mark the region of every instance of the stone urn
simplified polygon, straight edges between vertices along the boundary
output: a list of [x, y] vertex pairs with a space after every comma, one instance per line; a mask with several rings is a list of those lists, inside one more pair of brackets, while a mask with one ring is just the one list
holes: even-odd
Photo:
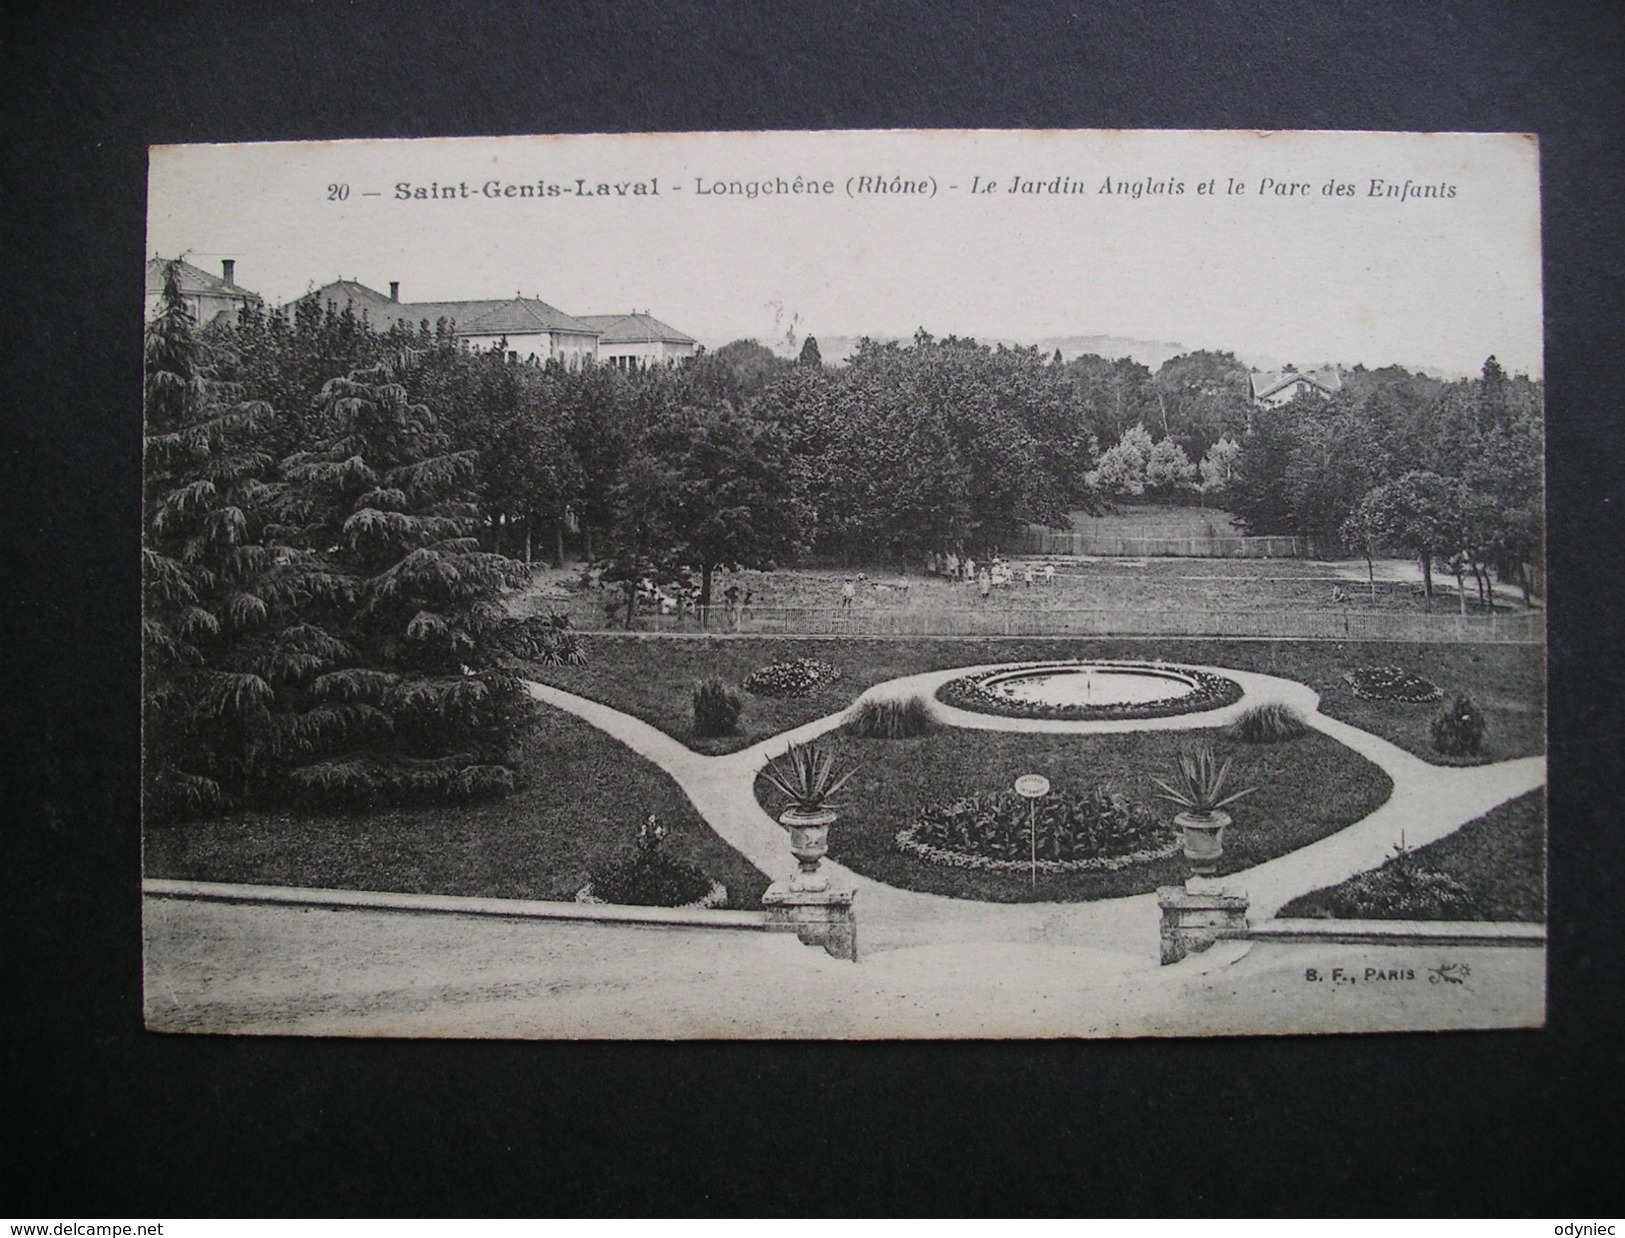
[[830, 825], [836, 820], [836, 814], [832, 809], [824, 808], [808, 812], [791, 806], [779, 818], [779, 822], [790, 834], [790, 850], [798, 862], [799, 870], [789, 883], [790, 890], [800, 893], [822, 892], [829, 888], [828, 876], [819, 871], [820, 862], [828, 850], [828, 833]]
[[1218, 863], [1223, 854], [1223, 837], [1225, 829], [1231, 824], [1231, 817], [1223, 811], [1214, 810], [1206, 812], [1180, 812], [1172, 819], [1183, 835], [1184, 855], [1190, 863], [1192, 875], [1199, 878], [1210, 878], [1215, 875]]

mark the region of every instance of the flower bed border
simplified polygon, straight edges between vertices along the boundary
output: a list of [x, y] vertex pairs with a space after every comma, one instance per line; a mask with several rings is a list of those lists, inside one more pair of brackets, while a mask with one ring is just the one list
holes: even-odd
[[[936, 698], [949, 706], [979, 713], [1005, 717], [1073, 721], [1104, 720], [1135, 720], [1184, 715], [1218, 709], [1239, 701], [1244, 693], [1240, 684], [1224, 676], [1178, 664], [1081, 658], [1003, 665], [951, 680], [937, 689]], [[1097, 705], [1060, 705], [1017, 701], [985, 688], [985, 681], [995, 676], [1003, 677], [1022, 672], [1087, 666], [1174, 674], [1196, 682], [1194, 692], [1162, 702]]]
[[[751, 695], [775, 699], [803, 699], [844, 678], [841, 669], [831, 663], [816, 658], [802, 657], [783, 662], [769, 663], [750, 672], [741, 683], [742, 688]], [[816, 676], [804, 686], [793, 686], [784, 690], [761, 686], [760, 677], [782, 669], [807, 670]], [[757, 686], [751, 685], [757, 680]]]
[[[707, 893], [699, 899], [673, 907], [672, 910], [706, 910], [726, 907], [728, 892], [725, 885], [713, 880]], [[616, 904], [597, 896], [593, 891], [593, 884], [590, 880], [577, 893], [574, 900], [577, 904], [612, 906], [659, 906], [656, 904]]]
[[[1343, 677], [1354, 696], [1363, 700], [1407, 704], [1427, 704], [1441, 701], [1445, 695], [1442, 687], [1421, 676], [1392, 665], [1358, 667], [1345, 673]], [[1396, 690], [1372, 689], [1362, 686], [1359, 677], [1363, 674], [1370, 676], [1380, 674], [1428, 685], [1431, 690], [1425, 694]]]
[[[916, 841], [914, 836], [920, 827], [916, 825], [896, 831], [893, 845], [902, 854], [939, 866], [996, 872], [1027, 873], [1033, 871], [1035, 865], [1029, 860], [997, 859], [954, 850]], [[1182, 850], [1182, 840], [1177, 831], [1167, 844], [1159, 848], [1145, 849], [1120, 856], [1104, 856], [1070, 860], [1043, 859], [1036, 862], [1036, 870], [1051, 876], [1094, 871], [1113, 871], [1142, 863], [1169, 858]]]

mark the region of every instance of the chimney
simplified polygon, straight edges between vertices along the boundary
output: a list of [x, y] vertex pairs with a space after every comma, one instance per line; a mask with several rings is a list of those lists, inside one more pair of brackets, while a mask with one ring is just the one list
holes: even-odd
[[235, 262], [232, 258], [222, 260], [223, 281], [227, 287], [235, 287], [234, 271]]
[[393, 302], [399, 302], [399, 290], [400, 286], [399, 281], [390, 281], [390, 300]]

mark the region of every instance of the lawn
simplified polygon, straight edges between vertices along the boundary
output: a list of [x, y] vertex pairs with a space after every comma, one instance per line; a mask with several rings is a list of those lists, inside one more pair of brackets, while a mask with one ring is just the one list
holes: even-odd
[[565, 901], [573, 899], [593, 868], [630, 848], [643, 815], [654, 811], [668, 830], [666, 849], [728, 886], [730, 907], [758, 907], [768, 881], [708, 828], [674, 782], [658, 769], [588, 724], [541, 706], [537, 730], [522, 742], [516, 764], [527, 785], [512, 796], [469, 805], [380, 810], [353, 814], [244, 812], [209, 820], [147, 827], [142, 868], [147, 876], [208, 881]]
[[[1427, 869], [1447, 875], [1464, 886], [1471, 898], [1475, 918], [1496, 921], [1544, 922], [1546, 918], [1545, 883], [1546, 816], [1544, 790], [1538, 790], [1509, 801], [1440, 840], [1413, 852], [1415, 862]], [[1347, 883], [1315, 891], [1291, 901], [1277, 913], [1280, 918], [1335, 917], [1333, 905]]]
[[[983, 663], [1081, 657], [1166, 660], [1257, 671], [1306, 683], [1320, 693], [1324, 713], [1383, 737], [1428, 761], [1451, 763], [1432, 750], [1428, 726], [1440, 705], [1408, 705], [1361, 701], [1341, 678], [1352, 667], [1394, 663], [1434, 681], [1448, 693], [1467, 691], [1485, 713], [1489, 727], [1480, 761], [1495, 761], [1544, 752], [1544, 660], [1538, 646], [1516, 645], [1099, 639], [1065, 640], [940, 639], [936, 640], [721, 637], [597, 634], [584, 637], [591, 663], [584, 667], [535, 667], [533, 677], [635, 715], [702, 753], [732, 752], [797, 725], [842, 709], [867, 686], [906, 674]], [[738, 735], [708, 741], [692, 738], [690, 695], [695, 681], [712, 674], [735, 686], [760, 665], [809, 656], [840, 667], [843, 677], [807, 698], [782, 700], [746, 695]]]
[[[1077, 737], [942, 729], [914, 740], [864, 740], [842, 734], [829, 738], [840, 766], [861, 765], [842, 797], [845, 806], [830, 833], [831, 857], [867, 876], [906, 889], [991, 902], [1080, 901], [1143, 893], [1183, 880], [1189, 867], [1181, 855], [1113, 871], [1039, 877], [1035, 888], [1027, 874], [992, 873], [937, 866], [896, 853], [892, 841], [897, 829], [912, 823], [921, 808], [972, 792], [1006, 789], [1020, 773], [1042, 773], [1057, 787], [1081, 792], [1101, 781], [1135, 799], [1151, 802], [1170, 819], [1175, 808], [1153, 799], [1152, 776], [1168, 777], [1180, 750], [1208, 738], [1221, 754], [1234, 754], [1233, 787], [1258, 786], [1258, 790], [1234, 806], [1235, 826], [1227, 833], [1220, 873], [1235, 872], [1299, 848], [1362, 819], [1387, 799], [1393, 787], [1386, 775], [1352, 751], [1317, 733], [1275, 745], [1243, 745], [1214, 732], [1157, 732]], [[771, 813], [782, 807], [774, 792], [759, 778], [757, 797]]]
[[[984, 603], [973, 586], [924, 573], [923, 563], [867, 568], [853, 604], [859, 608], [918, 611], [987, 608], [1016, 611], [1202, 612], [1365, 614], [1422, 614], [1426, 608], [1419, 586], [1403, 581], [1378, 581], [1374, 593], [1366, 586], [1364, 566], [1288, 559], [1102, 558], [1054, 559], [1057, 575], [1052, 585], [1024, 585], [1018, 562], [1016, 584], [996, 589]], [[749, 632], [753, 622], [770, 622], [776, 608], [833, 608], [840, 605], [842, 582], [858, 569], [804, 568], [791, 570], [718, 573], [712, 593], [718, 607], [730, 585], [752, 595], [752, 609], [743, 616], [742, 629]], [[612, 592], [581, 584], [581, 572], [538, 569], [534, 586], [511, 601], [517, 613], [564, 613], [583, 631], [609, 627], [605, 608], [617, 599]], [[1453, 591], [1435, 596], [1434, 612], [1447, 615], [1457, 613]], [[1522, 610], [1520, 603], [1499, 596], [1497, 609]], [[1469, 612], [1479, 612], [1477, 600], [1469, 596]], [[1435, 587], [1454, 582], [1440, 574]], [[683, 623], [698, 626], [691, 616]]]

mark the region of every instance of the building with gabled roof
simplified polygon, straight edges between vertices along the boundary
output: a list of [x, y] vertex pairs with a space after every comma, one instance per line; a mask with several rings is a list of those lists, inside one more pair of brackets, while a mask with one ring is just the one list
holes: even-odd
[[659, 363], [666, 363], [694, 355], [697, 345], [693, 338], [655, 318], [647, 311], [635, 311], [625, 315], [582, 315], [579, 320], [599, 331], [597, 356], [601, 362], [627, 368]]
[[312, 301], [340, 312], [347, 308], [363, 318], [377, 331], [387, 331], [398, 322], [414, 329], [426, 322], [432, 330], [441, 322], [449, 323], [456, 338], [482, 350], [503, 343], [513, 359], [561, 360], [567, 363], [597, 357], [598, 330], [538, 299], [518, 296], [509, 299], [421, 302], [401, 302], [398, 282], [391, 282], [388, 296], [356, 281], [340, 279], [295, 300]]
[[235, 281], [235, 259], [223, 259], [221, 276], [213, 275], [183, 260], [154, 257], [147, 261], [145, 276], [146, 315], [149, 320], [156, 316], [161, 304], [167, 268], [174, 260], [182, 299], [198, 326], [204, 326], [221, 320], [232, 322], [244, 307], [263, 307], [263, 300], [259, 294], [239, 286]]
[[1328, 366], [1314, 371], [1299, 371], [1291, 367], [1280, 371], [1254, 373], [1250, 375], [1251, 396], [1254, 402], [1269, 407], [1276, 407], [1286, 404], [1300, 395], [1312, 395], [1322, 398], [1329, 398], [1342, 388], [1341, 373], [1336, 366]]

